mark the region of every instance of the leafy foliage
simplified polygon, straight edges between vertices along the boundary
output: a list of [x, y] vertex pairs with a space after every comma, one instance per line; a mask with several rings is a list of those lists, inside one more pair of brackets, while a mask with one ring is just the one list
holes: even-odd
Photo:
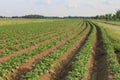
[[71, 72], [70, 70], [69, 72], [67, 76], [66, 75], [66, 80], [82, 80], [84, 77], [85, 73], [87, 73], [88, 72], [87, 67], [88, 60], [90, 56], [90, 54], [92, 50], [92, 44], [96, 31], [96, 29], [93, 25], [93, 31], [92, 32], [86, 41], [84, 45], [81, 49], [79, 53], [77, 54], [75, 58], [77, 59], [75, 60], [77, 61], [73, 62], [72, 66], [73, 64], [72, 68]]
[[48, 56], [41, 59], [39, 61], [34, 67], [34, 69], [26, 74], [23, 78], [20, 79], [22, 80], [33, 80], [34, 79], [39, 80], [39, 76], [43, 75], [45, 72], [49, 72], [49, 68], [55, 65], [56, 64], [55, 61], [57, 59], [62, 55], [64, 55], [64, 54], [76, 41], [84, 35], [86, 34], [84, 33], [87, 33], [90, 29], [90, 27], [88, 27], [85, 31], [80, 34], [73, 39], [69, 41], [66, 43], [64, 44], [66, 45], [64, 45], [57, 50], [56, 50], [51, 53], [50, 52], [50, 56], [49, 54]]

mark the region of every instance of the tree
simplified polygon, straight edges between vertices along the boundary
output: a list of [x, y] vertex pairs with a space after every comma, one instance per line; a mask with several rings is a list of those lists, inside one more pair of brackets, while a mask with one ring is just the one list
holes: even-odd
[[40, 15], [24, 15], [26, 16], [22, 16], [22, 18], [44, 18], [44, 16]]
[[116, 13], [116, 18], [120, 20], [120, 11], [119, 9]]
[[100, 19], [113, 20], [120, 20], [120, 10], [118, 10], [118, 12], [117, 10], [115, 14], [111, 14], [110, 12], [110, 14], [102, 15], [98, 15], [93, 18], [96, 19]]
[[112, 16], [113, 21], [114, 20], [118, 19], [117, 18], [115, 14]]

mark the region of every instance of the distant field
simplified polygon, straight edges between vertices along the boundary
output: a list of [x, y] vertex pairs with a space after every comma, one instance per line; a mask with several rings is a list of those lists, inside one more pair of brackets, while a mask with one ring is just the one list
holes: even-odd
[[36, 22], [43, 22], [50, 21], [59, 20], [57, 19], [13, 19], [7, 18], [3, 19], [5, 18], [2, 19], [1, 17], [0, 22], [0, 27], [1, 25], [5, 25], [18, 24], [29, 23], [33, 22], [31, 23]]
[[[112, 21], [110, 22], [111, 21], [106, 21], [102, 20], [104, 21], [100, 20], [92, 20], [94, 21], [101, 25], [102, 26], [103, 26], [117, 30], [120, 30], [120, 25], [117, 24], [120, 24], [119, 22], [120, 22], [120, 21]], [[114, 23], [118, 23], [116, 24], [112, 24], [112, 22]]]
[[109, 24], [114, 25], [120, 26], [120, 21], [110, 21], [102, 20], [98, 20], [98, 21]]
[[120, 31], [109, 28], [105, 26], [103, 26], [91, 20], [71, 19], [0, 19], [0, 80], [119, 80], [120, 78]]
[[120, 64], [120, 30], [111, 29], [111, 28], [104, 27], [105, 30], [110, 40], [111, 41], [114, 48], [115, 53], [117, 54], [117, 58]]

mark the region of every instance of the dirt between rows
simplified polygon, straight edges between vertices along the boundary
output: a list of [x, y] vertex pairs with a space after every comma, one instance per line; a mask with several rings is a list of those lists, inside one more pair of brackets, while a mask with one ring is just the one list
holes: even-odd
[[64, 80], [64, 79], [66, 76], [69, 70], [70, 72], [72, 64], [72, 63], [75, 59], [75, 55], [79, 52], [80, 49], [83, 45], [90, 33], [91, 33], [92, 29], [92, 28], [88, 31], [90, 32], [88, 32], [81, 38], [73, 45], [72, 44], [72, 48], [71, 46], [67, 51], [67, 52], [64, 53], [64, 55], [62, 55], [59, 59], [55, 60], [56, 65], [50, 68], [49, 72], [44, 74], [45, 75], [40, 76], [40, 80]]
[[117, 58], [119, 65], [120, 63], [120, 52], [115, 53], [117, 54]]
[[72, 39], [83, 31], [84, 31], [85, 28], [82, 28], [84, 29], [80, 31], [75, 33], [76, 34], [71, 35], [70, 37], [66, 39], [61, 41], [62, 42], [59, 42], [55, 45], [40, 53], [34, 56], [28, 60], [29, 61], [22, 64], [16, 69], [12, 70], [14, 71], [9, 73], [4, 77], [3, 76], [3, 80], [19, 80], [20, 78], [21, 77], [27, 73], [29, 71], [33, 69], [33, 66], [32, 65], [37, 63], [39, 60], [40, 58], [41, 60], [41, 58], [46, 56], [54, 50], [58, 49], [60, 47], [70, 40]]
[[0, 53], [3, 52], [4, 49], [0, 49]]
[[96, 27], [97, 31], [96, 29], [96, 34], [93, 44], [93, 48], [90, 59], [89, 58], [88, 66], [88, 71], [89, 69], [88, 77], [84, 80], [113, 80], [113, 75], [111, 75], [111, 73], [107, 59], [107, 55], [104, 50], [103, 47], [103, 43], [102, 39], [101, 32], [98, 27]]

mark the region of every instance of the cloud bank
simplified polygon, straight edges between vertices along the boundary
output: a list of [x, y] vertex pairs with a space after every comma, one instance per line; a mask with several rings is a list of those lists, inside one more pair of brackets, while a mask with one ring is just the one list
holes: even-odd
[[0, 0], [0, 15], [9, 16], [19, 16], [27, 14], [39, 14], [49, 16], [94, 16], [98, 14], [101, 14], [112, 13], [119, 9], [120, 9], [120, 0]]

